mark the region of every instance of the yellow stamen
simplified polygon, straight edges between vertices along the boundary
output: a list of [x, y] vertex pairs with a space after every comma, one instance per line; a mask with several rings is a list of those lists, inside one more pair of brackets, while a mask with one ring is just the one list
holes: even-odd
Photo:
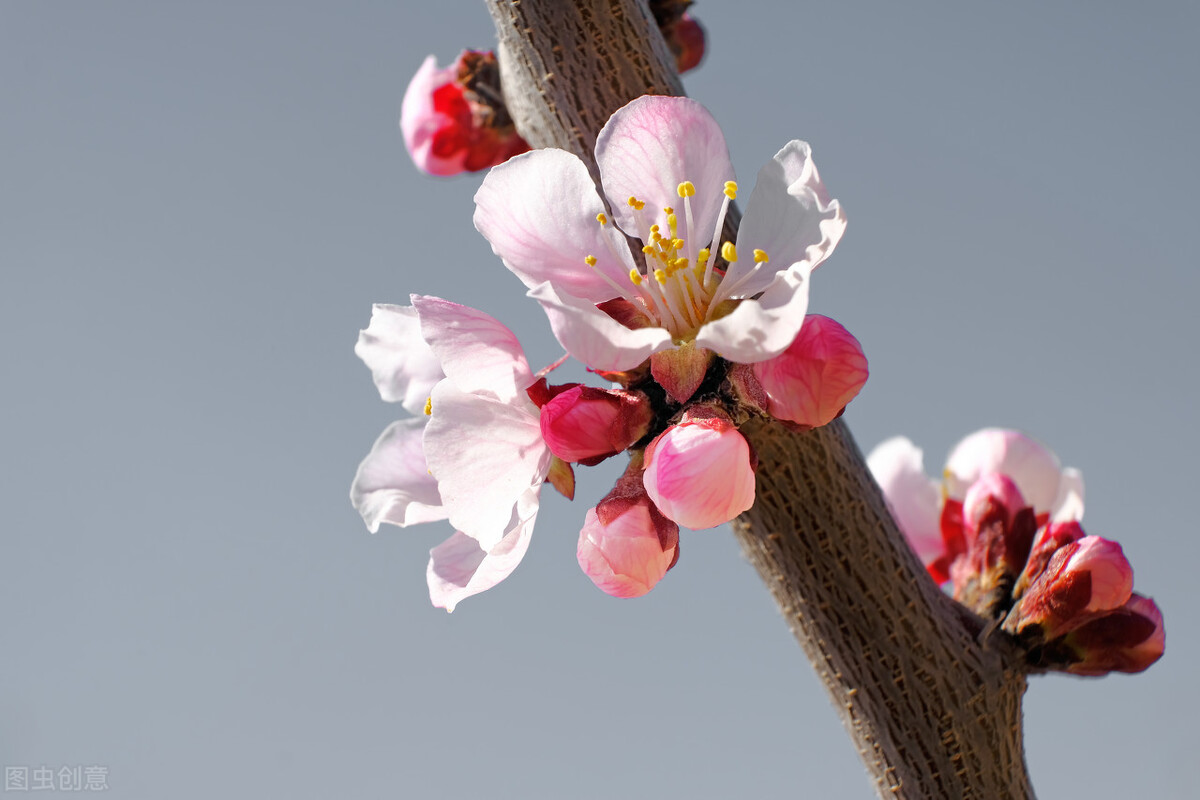
[[636, 210], [642, 210], [645, 205], [645, 201], [639, 201], [635, 196], [630, 196], [628, 199], [628, 205]]
[[670, 248], [674, 250], [681, 250], [684, 246], [684, 240], [677, 238], [670, 240]]
[[734, 244], [731, 242], [726, 241], [721, 248], [721, 256], [727, 261], [731, 263], [736, 262], [738, 257]]
[[689, 181], [684, 181], [678, 185], [677, 189], [679, 196], [684, 198], [694, 196], [696, 190], [694, 184]]
[[629, 276], [632, 283], [636, 286], [640, 285], [642, 282], [642, 276], [640, 272], [636, 268], [630, 270]]
[[431, 415], [432, 407], [432, 403], [431, 396], [427, 398], [424, 408], [424, 414], [428, 416]]
[[608, 221], [607, 215], [602, 212], [597, 214], [596, 218], [600, 225], [605, 226]]
[[767, 253], [760, 249], [756, 249], [753, 251], [754, 259], [754, 263], [765, 263], [769, 261], [769, 257]]
[[654, 272], [654, 276], [659, 284], [665, 285], [667, 277], [667, 275], [665, 271], [661, 269], [655, 269]]
[[655, 248], [650, 245], [644, 245], [642, 248], [642, 252], [647, 255], [651, 255], [655, 252]]
[[597, 258], [593, 255], [589, 254], [584, 259], [585, 263], [590, 267], [595, 266], [597, 262]]
[[738, 188], [738, 184], [734, 181], [726, 181], [724, 185], [724, 194], [731, 199], [736, 199]]
[[697, 263], [701, 265], [707, 262], [707, 261], [710, 256], [710, 250], [707, 248], [702, 248], [699, 252], [697, 256]]

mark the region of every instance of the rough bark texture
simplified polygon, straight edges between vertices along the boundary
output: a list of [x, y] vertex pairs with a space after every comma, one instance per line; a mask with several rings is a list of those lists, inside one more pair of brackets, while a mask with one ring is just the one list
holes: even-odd
[[[770, 421], [752, 421], [742, 429], [760, 456], [756, 505], [733, 524], [745, 553], [770, 588], [792, 630], [821, 676], [883, 798], [1032, 798], [1023, 757], [1020, 701], [1026, 685], [1019, 659], [1002, 636], [981, 636], [982, 623], [941, 593], [903, 541], [850, 434], [841, 422], [804, 434], [795, 434]], [[500, 37], [499, 56], [505, 97], [519, 132], [535, 147], [557, 146], [577, 154], [595, 171], [592, 152], [596, 134], [612, 112], [641, 93], [683, 94], [668, 49], [642, 0], [486, 0]], [[796, 795], [804, 795], [803, 777], [797, 777]]]

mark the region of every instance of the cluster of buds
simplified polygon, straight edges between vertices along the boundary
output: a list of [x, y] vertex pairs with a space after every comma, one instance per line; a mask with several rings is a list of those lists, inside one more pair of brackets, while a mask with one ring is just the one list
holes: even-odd
[[[1082, 514], [1082, 480], [1074, 470], [1061, 471], [1056, 456], [1038, 442], [1016, 431], [989, 429], [965, 438], [951, 455], [943, 481], [938, 519], [941, 547], [935, 553], [919, 535], [920, 522], [911, 500], [923, 490], [910, 469], [920, 470], [918, 450], [915, 465], [903, 440], [890, 440], [871, 454], [872, 467], [893, 507], [903, 530], [928, 559], [929, 571], [938, 581], [950, 581], [954, 598], [1012, 637], [1024, 649], [1029, 667], [1085, 675], [1142, 671], [1161, 657], [1166, 643], [1162, 615], [1154, 601], [1133, 592], [1133, 570], [1118, 543], [1085, 533], [1078, 519]], [[904, 485], [906, 498], [898, 496]]]
[[[415, 165], [429, 175], [444, 176], [486, 170], [530, 149], [515, 127], [504, 101], [497, 59], [493, 51], [464, 50], [451, 65], [440, 69], [433, 55], [428, 56], [409, 83], [402, 102], [400, 126], [406, 148]], [[682, 73], [699, 66], [705, 51], [705, 31], [687, 11], [693, 0], [651, 0], [651, 10], [675, 61], [676, 70]]]

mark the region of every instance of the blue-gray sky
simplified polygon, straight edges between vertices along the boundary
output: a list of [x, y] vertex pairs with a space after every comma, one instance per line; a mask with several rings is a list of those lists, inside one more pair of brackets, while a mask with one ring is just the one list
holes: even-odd
[[[578, 570], [573, 552], [585, 509], [608, 489], [616, 467], [582, 471], [577, 502], [547, 499], [526, 561], [504, 585], [463, 603], [452, 617], [429, 606], [423, 577], [428, 549], [447, 535], [438, 525], [368, 534], [346, 498], [354, 467], [398, 409], [381, 402], [351, 348], [373, 302], [404, 302], [413, 290], [479, 306], [512, 326], [539, 367], [559, 355], [544, 320], [470, 224], [476, 176], [442, 181], [420, 176], [406, 160], [396, 124], [404, 85], [425, 56], [491, 45], [491, 25], [480, 2], [223, 3], [32, 2], [0, 2], [0, 339], [6, 400], [0, 422], [0, 631], [0, 762], [7, 766], [106, 765], [112, 797], [520, 797], [872, 797], [865, 775], [817, 680], [727, 529], [683, 534], [680, 565], [646, 598], [622, 602], [600, 594]], [[1142, 677], [1034, 679], [1026, 701], [1028, 760], [1041, 797], [1190, 796], [1198, 710], [1195, 491], [1198, 258], [1195, 250], [1200, 12], [1190, 3], [708, 3], [694, 9], [710, 32], [708, 61], [684, 83], [721, 121], [743, 183], [789, 138], [808, 139], [828, 188], [847, 208], [848, 234], [814, 279], [813, 310], [836, 316], [863, 341], [873, 377], [846, 417], [864, 449], [898, 432], [923, 445], [931, 472], [958, 438], [983, 425], [1018, 426], [1043, 439], [1087, 478], [1087, 531], [1121, 541], [1135, 568], [1137, 589], [1154, 596], [1167, 614], [1168, 656]]]

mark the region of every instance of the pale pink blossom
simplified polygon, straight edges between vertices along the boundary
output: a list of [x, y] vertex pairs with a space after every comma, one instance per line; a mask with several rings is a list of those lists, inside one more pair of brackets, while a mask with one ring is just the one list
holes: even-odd
[[705, 529], [727, 522], [752, 507], [755, 497], [755, 479], [753, 459], [749, 444], [730, 421], [719, 416], [685, 416], [684, 420], [670, 427], [650, 443], [645, 452], [643, 481], [647, 494], [666, 517], [690, 529]]
[[781, 354], [752, 365], [754, 374], [768, 397], [767, 412], [776, 419], [785, 420], [804, 427], [817, 427], [827, 424], [840, 415], [846, 406], [860, 391], [868, 377], [867, 360], [857, 339], [835, 320], [821, 315], [809, 314], [792, 343]]
[[666, 519], [643, 493], [636, 502], [625, 504], [602, 520], [597, 509], [589, 509], [578, 541], [577, 558], [581, 568], [597, 587], [609, 595], [625, 598], [641, 596], [652, 589], [674, 563], [678, 555], [678, 525]]
[[470, 88], [469, 82], [478, 77], [480, 70], [496, 70], [494, 54], [465, 50], [450, 66], [438, 69], [434, 55], [428, 56], [410, 82], [402, 103], [400, 126], [406, 147], [415, 165], [424, 172], [441, 176], [486, 169], [530, 148], [517, 133], [500, 106], [487, 102]]
[[[547, 314], [556, 337], [571, 355], [596, 370], [619, 371], [636, 367], [653, 354], [689, 342], [736, 362], [758, 362], [783, 352], [796, 337], [807, 307], [809, 273], [833, 250], [844, 230], [845, 218], [838, 203], [828, 197], [804, 142], [791, 141], [761, 170], [734, 244], [720, 238], [729, 202], [738, 192], [723, 136], [709, 112], [688, 98], [648, 96], [637, 99], [615, 112], [597, 137], [596, 156], [605, 198], [598, 194], [584, 162], [562, 150], [542, 149], [517, 157], [491, 170], [476, 195], [475, 224], [508, 268], [525, 283]], [[648, 272], [637, 266], [624, 235], [640, 240]], [[724, 274], [717, 266], [718, 255], [730, 262]]]

